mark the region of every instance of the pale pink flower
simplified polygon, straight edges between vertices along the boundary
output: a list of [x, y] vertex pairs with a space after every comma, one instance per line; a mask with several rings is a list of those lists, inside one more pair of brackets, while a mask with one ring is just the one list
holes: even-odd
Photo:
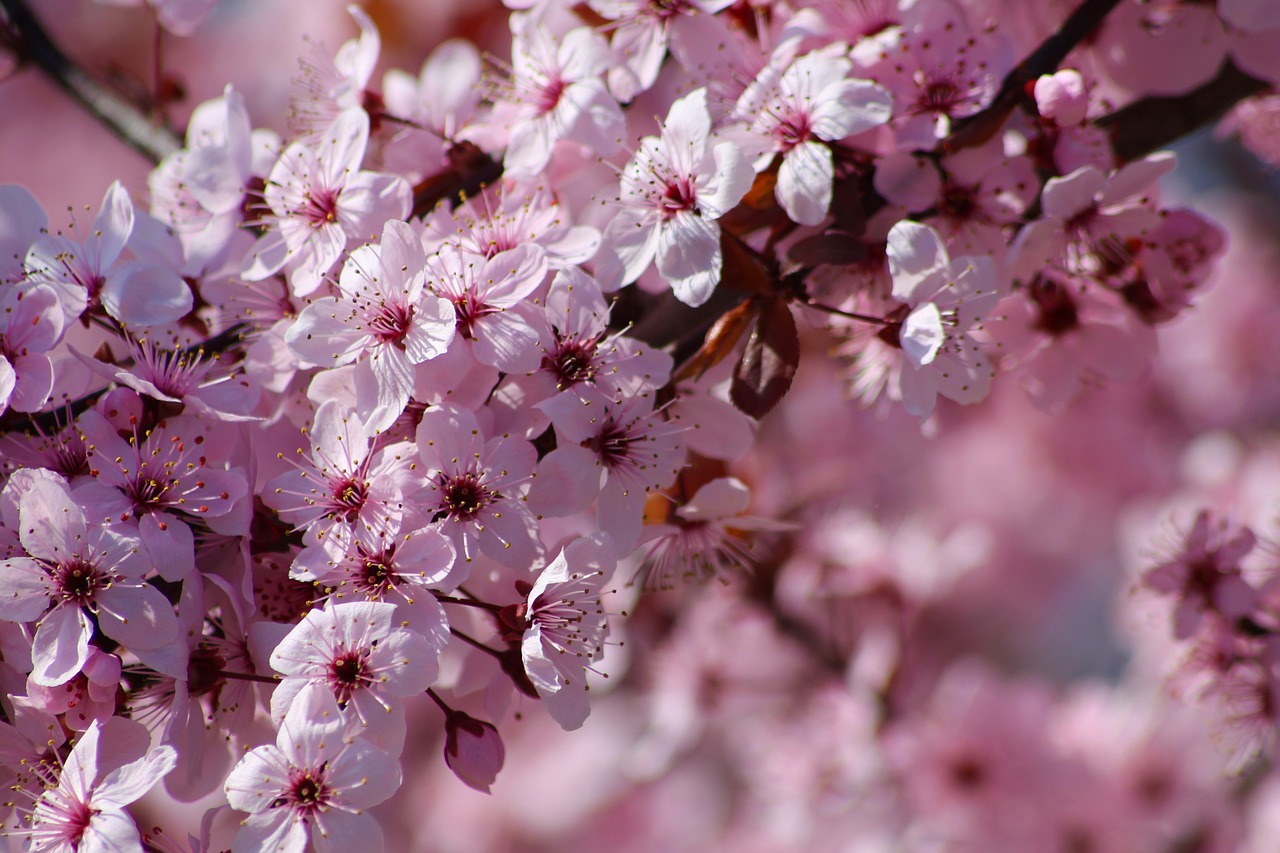
[[186, 252], [189, 263], [198, 260], [206, 266], [219, 266], [229, 260], [250, 189], [268, 173], [279, 151], [280, 140], [272, 130], [253, 130], [242, 94], [228, 85], [221, 96], [202, 103], [194, 110], [188, 124], [184, 148], [167, 156], [148, 176], [152, 215], [173, 229]]
[[404, 490], [416, 484], [409, 472], [411, 463], [403, 454], [410, 449], [404, 443], [378, 449], [373, 446], [374, 436], [336, 400], [328, 400], [317, 410], [309, 434], [310, 452], [297, 451], [300, 457], [295, 470], [281, 475], [268, 482], [264, 500], [279, 511], [282, 519], [303, 531], [307, 542], [318, 542], [334, 527], [381, 527], [387, 517], [401, 512]]
[[608, 581], [616, 567], [617, 557], [612, 540], [607, 534], [597, 533], [574, 540], [542, 571], [528, 596], [522, 616], [527, 626], [521, 642], [521, 653], [526, 673], [554, 719], [567, 731], [579, 728], [589, 714], [586, 672], [600, 658], [608, 631], [608, 621], [600, 599], [603, 584]]
[[541, 514], [562, 515], [574, 512], [596, 499], [598, 528], [609, 533], [620, 551], [627, 554], [635, 545], [640, 529], [644, 506], [650, 493], [669, 486], [685, 463], [685, 445], [679, 435], [690, 428], [667, 420], [653, 409], [653, 400], [647, 396], [631, 396], [618, 400], [609, 399], [593, 387], [581, 386], [576, 393], [559, 395], [539, 405], [555, 424], [558, 446], [539, 463], [537, 486], [529, 498]]
[[2, 184], [0, 188], [0, 283], [16, 282], [25, 277], [24, 262], [30, 248], [47, 229], [48, 219], [40, 204], [25, 187], [15, 184]]
[[512, 373], [529, 373], [537, 368], [540, 356], [538, 345], [541, 336], [535, 325], [541, 312], [526, 300], [542, 283], [547, 271], [546, 253], [536, 244], [525, 244], [489, 257], [473, 254], [446, 244], [426, 261], [428, 285], [433, 293], [453, 304], [458, 334], [478, 362]]
[[360, 29], [359, 37], [344, 43], [332, 57], [322, 45], [310, 42], [311, 54], [300, 61], [301, 76], [295, 79], [297, 90], [291, 100], [290, 121], [292, 128], [302, 137], [322, 134], [340, 113], [351, 108], [360, 108], [368, 114], [371, 121], [377, 121], [380, 104], [378, 95], [369, 89], [369, 82], [375, 69], [381, 48], [380, 36], [372, 19], [360, 6], [352, 4], [345, 7]]
[[[616, 59], [608, 74], [609, 87], [619, 101], [628, 102], [654, 85], [673, 35], [678, 38], [686, 17], [700, 15], [712, 15], [732, 5], [733, 0], [588, 0], [588, 6], [599, 15], [619, 23], [614, 30], [611, 44]], [[689, 52], [696, 50], [695, 44], [688, 44]]]
[[[271, 713], [277, 724], [285, 719], [287, 713], [306, 686], [316, 684], [330, 691], [353, 731], [387, 753], [397, 756], [403, 747], [406, 729], [403, 699], [423, 692], [435, 682], [438, 671], [437, 661], [443, 643], [432, 644], [418, 632], [395, 623], [395, 605], [381, 602], [330, 602], [325, 607], [312, 610], [276, 647], [270, 658], [271, 666], [285, 677], [272, 694]], [[449, 639], [446, 628], [442, 639]]]
[[286, 333], [285, 342], [301, 360], [325, 367], [336, 367], [356, 362], [357, 411], [365, 420], [366, 428], [375, 432], [387, 429], [406, 406], [414, 387], [414, 366], [442, 354], [453, 339], [456, 316], [452, 304], [425, 291], [424, 256], [419, 240], [408, 225], [393, 219], [385, 224], [380, 245], [356, 248], [344, 265], [338, 284], [339, 296], [319, 298], [306, 307]]
[[508, 175], [534, 176], [546, 167], [559, 140], [571, 140], [603, 155], [612, 152], [625, 128], [625, 121], [616, 101], [607, 91], [601, 75], [613, 64], [607, 43], [591, 29], [582, 26], [565, 34], [557, 43], [543, 24], [528, 18], [513, 18], [512, 66], [509, 79], [499, 83], [493, 122], [510, 122], [511, 130], [503, 165]]
[[706, 89], [699, 89], [672, 104], [660, 137], [645, 137], [621, 175], [620, 210], [605, 229], [604, 240], [621, 261], [623, 283], [634, 282], [656, 258], [656, 268], [682, 302], [695, 307], [707, 301], [719, 280], [722, 264], [719, 219], [740, 201], [752, 184], [753, 172], [745, 154], [730, 142], [713, 143]]
[[432, 591], [450, 592], [466, 579], [467, 569], [464, 561], [458, 561], [453, 543], [435, 525], [415, 527], [406, 520], [391, 517], [383, 530], [357, 526], [350, 530], [336, 528], [317, 545], [303, 549], [294, 560], [289, 573], [297, 580], [317, 583], [329, 591], [329, 600], [388, 602], [397, 606], [397, 620], [422, 634], [436, 646], [443, 647], [448, 638], [448, 619]]
[[933, 229], [915, 222], [902, 221], [890, 231], [887, 250], [893, 281], [893, 297], [905, 305], [892, 320], [898, 327], [897, 339], [904, 365], [897, 375], [904, 407], [913, 414], [925, 419], [932, 413], [938, 394], [963, 404], [971, 404], [986, 397], [994, 371], [972, 331], [981, 328], [982, 319], [1007, 289], [989, 258], [967, 257], [951, 259], [939, 235]]
[[280, 726], [275, 745], [261, 746], [247, 753], [227, 778], [223, 789], [232, 808], [249, 814], [235, 840], [232, 853], [258, 853], [267, 849], [283, 853], [303, 853], [309, 841], [319, 853], [345, 853], [354, 849], [379, 853], [384, 848], [379, 823], [365, 810], [389, 798], [401, 784], [401, 768], [392, 756], [350, 735], [332, 692], [321, 685], [311, 685], [296, 698]]
[[924, 17], [895, 44], [883, 44], [879, 60], [865, 70], [866, 75], [886, 88], [892, 95], [895, 107], [893, 122], [898, 150], [931, 150], [950, 133], [955, 121], [975, 114], [988, 104], [999, 88], [1002, 78], [1014, 61], [1011, 43], [997, 32], [984, 33], [981, 38], [975, 38], [956, 9], [948, 4], [916, 4], [939, 12], [936, 16]]
[[352, 242], [375, 239], [386, 220], [407, 218], [411, 205], [411, 190], [400, 176], [360, 170], [369, 137], [369, 117], [359, 106], [341, 111], [314, 146], [297, 141], [286, 148], [271, 171], [262, 197], [267, 208], [261, 220], [267, 231], [253, 246], [241, 275], [248, 281], [260, 281], [287, 267], [294, 296], [307, 296], [319, 288], [327, 274]]
[[122, 367], [77, 353], [80, 360], [96, 373], [155, 400], [179, 404], [186, 410], [206, 418], [231, 422], [259, 420], [250, 414], [259, 400], [259, 388], [246, 380], [238, 365], [228, 365], [217, 357], [207, 358], [203, 348], [191, 350], [171, 350], [158, 347], [149, 338], [131, 342], [131, 365]]
[[750, 500], [750, 490], [738, 479], [730, 477], [712, 480], [702, 486], [688, 501], [674, 509], [673, 516], [663, 523], [645, 526], [641, 549], [646, 559], [631, 582], [639, 582], [646, 591], [674, 589], [680, 581], [705, 582], [715, 578], [726, 584], [731, 576], [749, 571], [755, 561], [754, 544], [749, 533], [756, 531], [781, 531], [794, 529], [795, 525], [758, 517], [741, 515]]
[[1074, 276], [1096, 279], [1114, 265], [1114, 257], [1128, 239], [1144, 237], [1160, 225], [1154, 201], [1158, 178], [1174, 169], [1175, 155], [1166, 152], [1131, 163], [1109, 175], [1096, 167], [1085, 166], [1066, 176], [1048, 180], [1041, 194], [1043, 216], [1020, 230], [1011, 247], [1009, 264], [1014, 277], [1030, 281], [1046, 266], [1054, 264]]
[[81, 242], [61, 235], [44, 234], [29, 248], [25, 264], [27, 274], [33, 281], [50, 285], [57, 291], [68, 320], [76, 318], [86, 310], [102, 310], [125, 326], [153, 326], [175, 321], [191, 311], [194, 302], [191, 290], [176, 271], [150, 263], [122, 260], [122, 255], [133, 234], [135, 220], [133, 203], [124, 187], [117, 181], [107, 190], [90, 236]]
[[544, 250], [550, 268], [561, 269], [585, 262], [595, 256], [601, 242], [601, 234], [596, 228], [583, 225], [572, 225], [569, 214], [546, 186], [525, 181], [506, 180], [476, 197], [469, 198], [453, 210], [441, 205], [425, 219], [424, 245], [431, 251], [450, 243], [467, 252], [490, 257], [534, 242]]
[[557, 393], [572, 394], [579, 385], [594, 387], [612, 399], [647, 393], [665, 384], [671, 371], [671, 357], [664, 352], [608, 329], [610, 311], [596, 282], [579, 269], [570, 267], [558, 272], [552, 282], [546, 300], [547, 315], [551, 328], [550, 339], [542, 344], [543, 355], [540, 369], [525, 384], [535, 388], [535, 399], [543, 399]]
[[443, 531], [452, 541], [461, 560], [470, 563], [478, 549], [492, 560], [517, 570], [534, 569], [544, 558], [536, 520], [525, 502], [536, 459], [534, 446], [519, 437], [507, 435], [487, 438], [471, 411], [448, 404], [430, 408], [424, 412], [417, 433], [417, 444], [429, 479], [428, 486], [416, 499], [418, 509], [428, 514], [439, 514]]
[[834, 163], [830, 147], [823, 142], [834, 142], [886, 123], [892, 114], [893, 100], [885, 89], [869, 81], [848, 78], [853, 65], [846, 57], [814, 51], [799, 58], [781, 71], [772, 65], [766, 67], [736, 103], [734, 117], [748, 123], [748, 135], [763, 152], [756, 164], [757, 171], [765, 169], [777, 154], [781, 159], [775, 191], [779, 203], [793, 221], [802, 225], [817, 225], [824, 219], [831, 204]]
[[140, 849], [137, 827], [125, 807], [141, 797], [173, 768], [177, 755], [171, 746], [148, 747], [148, 735], [141, 724], [115, 716], [103, 724], [93, 723], [76, 743], [57, 780], [36, 802], [29, 825], [20, 832], [27, 838], [27, 849], [33, 853], [112, 853]]
[[1260, 603], [1259, 592], [1245, 579], [1241, 571], [1241, 562], [1255, 547], [1258, 539], [1249, 528], [1230, 525], [1225, 519], [1213, 520], [1209, 512], [1201, 511], [1190, 528], [1174, 546], [1174, 553], [1166, 560], [1146, 571], [1141, 579], [1144, 586], [1174, 598], [1173, 628], [1175, 639], [1185, 640], [1194, 635], [1204, 613], [1216, 613], [1230, 621], [1250, 614]]
[[139, 551], [140, 542], [97, 524], [90, 528], [82, 508], [73, 502], [66, 486], [47, 478], [33, 483], [20, 499], [20, 534], [23, 547], [29, 556], [0, 560], [0, 620], [19, 622], [39, 620], [32, 646], [33, 680], [44, 686], [61, 685], [79, 673], [89, 660], [89, 642], [94, 630], [88, 614], [94, 614], [102, 633], [131, 649], [156, 648], [172, 641], [178, 630], [172, 606], [156, 588], [140, 580], [150, 567]]
[[147, 556], [166, 580], [180, 580], [194, 570], [194, 536], [191, 526], [197, 518], [227, 534], [247, 533], [247, 520], [232, 512], [250, 489], [243, 469], [229, 467], [230, 441], [204, 420], [188, 414], [160, 421], [155, 428], [139, 435], [135, 420], [128, 440], [121, 438], [115, 426], [98, 412], [86, 412], [77, 423], [88, 445], [88, 462], [93, 480], [77, 487], [76, 496], [99, 518], [109, 518], [123, 530], [139, 538]]
[[56, 291], [48, 285], [0, 284], [0, 414], [10, 407], [17, 411], [28, 412], [38, 411], [48, 402], [54, 387], [53, 365], [47, 354], [61, 339], [64, 323], [63, 310]]

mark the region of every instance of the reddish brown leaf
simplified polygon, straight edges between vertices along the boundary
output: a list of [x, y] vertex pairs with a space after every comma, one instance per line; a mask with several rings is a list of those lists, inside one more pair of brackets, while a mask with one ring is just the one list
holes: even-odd
[[675, 378], [679, 380], [698, 377], [726, 358], [755, 319], [759, 305], [756, 297], [751, 297], [719, 317], [708, 332], [702, 346], [676, 373]]
[[730, 390], [730, 397], [736, 408], [758, 420], [769, 412], [788, 391], [799, 363], [800, 349], [795, 321], [784, 298], [773, 297], [762, 302], [756, 322], [741, 358], [735, 369]]
[[741, 291], [758, 294], [772, 294], [775, 290], [774, 281], [759, 255], [732, 235], [722, 232], [721, 245], [723, 261], [720, 283], [725, 286]]

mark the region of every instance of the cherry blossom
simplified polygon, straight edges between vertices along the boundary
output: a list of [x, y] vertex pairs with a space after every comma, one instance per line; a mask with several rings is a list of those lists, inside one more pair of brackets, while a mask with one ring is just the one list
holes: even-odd
[[[760, 138], [760, 146], [781, 156], [776, 188], [777, 199], [792, 220], [801, 225], [818, 225], [830, 207], [834, 167], [831, 149], [821, 142], [834, 142], [888, 122], [892, 111], [892, 98], [886, 90], [868, 81], [847, 78], [853, 64], [843, 57], [813, 52], [797, 59], [780, 72], [769, 65], [744, 93], [735, 107], [735, 116], [748, 122], [751, 136]], [[773, 158], [767, 155], [756, 163], [759, 169]]]
[[730, 142], [714, 143], [705, 89], [699, 89], [672, 104], [659, 137], [645, 137], [621, 175], [620, 209], [604, 231], [605, 242], [616, 252], [622, 265], [624, 282], [633, 282], [656, 259], [656, 268], [682, 302], [694, 306], [707, 302], [719, 279], [722, 263], [719, 226], [714, 222], [740, 201], [751, 185], [753, 171], [741, 151]]
[[58, 234], [44, 234], [30, 247], [24, 264], [31, 280], [50, 285], [57, 291], [66, 316], [72, 320], [87, 310], [103, 310], [111, 317], [126, 325], [153, 326], [171, 322], [187, 314], [194, 302], [190, 289], [174, 270], [139, 261], [122, 260], [122, 255], [134, 231], [134, 207], [128, 191], [117, 181], [107, 191], [89, 237], [82, 241]]
[[361, 738], [391, 754], [400, 754], [406, 732], [403, 704], [397, 700], [422, 692], [436, 680], [439, 646], [433, 648], [422, 635], [411, 629], [393, 625], [394, 604], [377, 602], [343, 602], [312, 610], [276, 647], [271, 657], [271, 665], [285, 677], [272, 696], [272, 716], [282, 722], [300, 693], [311, 683], [330, 689], [344, 717], [360, 727]]
[[895, 225], [889, 234], [888, 257], [893, 279], [893, 297], [904, 305], [895, 323], [904, 365], [897, 377], [903, 403], [909, 412], [923, 418], [932, 413], [939, 394], [960, 403], [970, 404], [986, 397], [994, 372], [981, 346], [971, 333], [1006, 290], [989, 258], [974, 257], [950, 258], [941, 238], [932, 228], [906, 220]]
[[73, 501], [65, 486], [50, 478], [35, 482], [20, 500], [21, 543], [29, 556], [5, 559], [0, 577], [3, 601], [0, 617], [7, 621], [27, 622], [39, 619], [32, 648], [35, 683], [54, 687], [78, 674], [89, 660], [89, 641], [94, 629], [89, 617], [95, 615], [98, 627], [111, 638], [133, 649], [156, 648], [172, 641], [178, 628], [171, 606], [157, 589], [140, 579], [150, 568], [139, 552], [141, 542], [95, 524], [91, 530], [83, 510]]
[[64, 320], [62, 307], [56, 292], [48, 285], [24, 286], [7, 286], [0, 294], [0, 414], [10, 407], [18, 411], [37, 411], [45, 405], [52, 393], [54, 380], [52, 363], [46, 353], [55, 346], [62, 334]]
[[280, 725], [276, 744], [257, 747], [244, 756], [227, 778], [224, 789], [231, 807], [248, 814], [232, 848], [237, 853], [269, 849], [301, 853], [309, 842], [321, 853], [358, 848], [373, 851], [383, 850], [382, 835], [376, 820], [364, 810], [386, 799], [401, 785], [401, 771], [394, 758], [366, 743], [349, 737], [333, 693], [317, 684], [300, 692]]
[[571, 140], [606, 155], [615, 147], [624, 127], [623, 113], [606, 89], [601, 75], [611, 66], [608, 46], [601, 37], [587, 28], [577, 28], [564, 35], [557, 44], [545, 27], [526, 18], [523, 26], [513, 27], [512, 65], [509, 80], [498, 86], [500, 95], [495, 112], [496, 120], [509, 113], [512, 128], [503, 164], [510, 175], [535, 175], [547, 165], [558, 140]]
[[489, 438], [482, 432], [474, 413], [456, 406], [444, 405], [424, 411], [417, 433], [417, 443], [429, 480], [427, 487], [417, 499], [422, 510], [440, 516], [443, 532], [452, 540], [460, 559], [469, 563], [479, 551], [491, 559], [515, 569], [529, 569], [541, 562], [543, 549], [537, 534], [536, 520], [525, 504], [537, 454], [530, 443], [517, 437], [506, 435]]
[[83, 851], [95, 853], [117, 850], [140, 850], [137, 828], [125, 808], [141, 797], [173, 768], [176, 757], [173, 747], [163, 746], [147, 749], [147, 734], [140, 724], [121, 718], [113, 718], [102, 726], [95, 722], [77, 741], [56, 782], [37, 801], [24, 834], [28, 841], [28, 849], [35, 851]]
[[340, 297], [324, 297], [309, 304], [285, 334], [285, 341], [298, 357], [313, 364], [336, 367], [356, 361], [357, 391], [374, 390], [372, 400], [357, 399], [357, 411], [366, 418], [366, 428], [376, 432], [387, 428], [403, 410], [414, 388], [413, 366], [444, 353], [453, 337], [456, 318], [453, 306], [444, 299], [425, 292], [424, 254], [419, 241], [408, 226], [394, 220], [387, 223], [378, 247], [367, 246], [356, 249], [344, 265], [339, 281]]
[[605, 534], [596, 534], [573, 541], [544, 569], [528, 595], [523, 616], [527, 626], [521, 642], [521, 655], [529, 677], [553, 718], [567, 731], [579, 728], [589, 714], [586, 671], [602, 654], [604, 640], [608, 633], [608, 623], [600, 598], [602, 585], [608, 581], [616, 566], [617, 559], [612, 540]]
[[410, 191], [407, 183], [398, 176], [360, 170], [369, 136], [369, 117], [361, 108], [351, 107], [338, 114], [313, 146], [297, 141], [285, 149], [268, 176], [263, 196], [266, 233], [255, 242], [241, 274], [249, 281], [260, 281], [287, 267], [293, 294], [302, 298], [316, 291], [351, 242], [375, 238], [386, 220], [406, 218], [410, 207]]

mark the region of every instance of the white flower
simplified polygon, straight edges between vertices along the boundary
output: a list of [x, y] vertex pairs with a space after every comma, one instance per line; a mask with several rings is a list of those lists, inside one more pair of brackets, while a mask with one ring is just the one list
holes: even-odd
[[901, 221], [889, 232], [887, 252], [893, 280], [893, 297], [904, 304], [898, 336], [904, 363], [899, 373], [901, 398], [908, 411], [922, 419], [932, 414], [938, 394], [963, 404], [970, 404], [986, 397], [994, 372], [976, 339], [970, 334], [1006, 290], [991, 259], [983, 257], [964, 257], [951, 260], [939, 235], [931, 228], [916, 222]]
[[660, 137], [646, 137], [622, 173], [620, 203], [624, 206], [605, 230], [605, 244], [613, 248], [622, 264], [624, 282], [634, 282], [656, 257], [657, 269], [681, 301], [695, 307], [707, 301], [719, 280], [722, 266], [719, 225], [715, 222], [742, 199], [753, 182], [753, 171], [745, 156], [734, 143], [724, 142], [713, 145], [706, 89], [699, 89], [672, 104]]

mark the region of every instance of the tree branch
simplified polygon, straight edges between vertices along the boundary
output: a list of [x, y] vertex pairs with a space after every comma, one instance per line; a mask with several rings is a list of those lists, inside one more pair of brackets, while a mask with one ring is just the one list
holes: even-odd
[[1114, 151], [1121, 162], [1130, 162], [1171, 144], [1180, 138], [1219, 119], [1241, 100], [1266, 91], [1270, 84], [1245, 74], [1228, 61], [1215, 79], [1188, 94], [1172, 97], [1150, 97], [1142, 99], [1096, 120], [1096, 125], [1109, 133]]
[[152, 122], [141, 110], [104, 86], [68, 57], [52, 40], [24, 0], [0, 0], [0, 6], [8, 20], [8, 27], [16, 32], [16, 42], [21, 58], [35, 63], [50, 79], [84, 107], [119, 138], [153, 163], [158, 163], [166, 156], [182, 147], [182, 142], [173, 132]]
[[1119, 4], [1120, 0], [1084, 0], [1055, 33], [1047, 38], [1034, 52], [1008, 73], [994, 99], [986, 108], [957, 125], [951, 134], [943, 143], [943, 150], [952, 151], [980, 144], [996, 133], [1019, 102], [1029, 97], [1025, 87], [1043, 75], [1054, 73], [1068, 54], [1103, 22], [1105, 17]]

